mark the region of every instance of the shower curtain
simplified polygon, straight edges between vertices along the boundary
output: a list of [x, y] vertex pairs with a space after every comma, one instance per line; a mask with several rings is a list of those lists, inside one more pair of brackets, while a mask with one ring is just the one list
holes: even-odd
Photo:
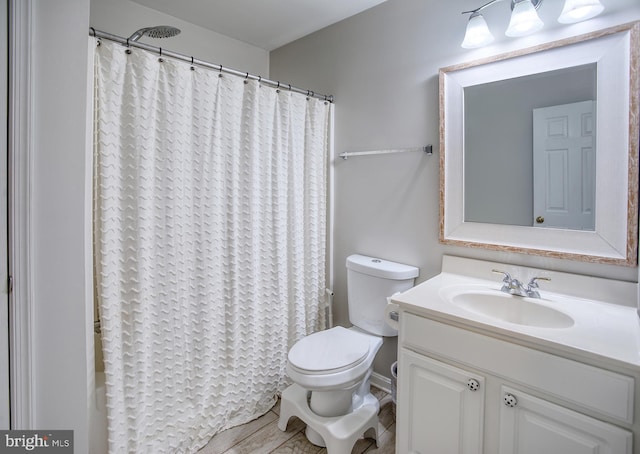
[[214, 433], [250, 420], [268, 411], [287, 383], [285, 371], [287, 350], [298, 338], [324, 327], [327, 173], [331, 104], [285, 90], [276, 90], [253, 81], [190, 65], [103, 40], [95, 50], [94, 234], [96, 289], [103, 332], [110, 453], [193, 453], [206, 444]]

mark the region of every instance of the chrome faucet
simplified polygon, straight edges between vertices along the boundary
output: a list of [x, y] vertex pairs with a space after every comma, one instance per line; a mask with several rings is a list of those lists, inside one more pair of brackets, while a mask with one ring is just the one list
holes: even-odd
[[536, 298], [540, 298], [538, 281], [550, 281], [550, 278], [540, 277], [533, 277], [529, 282], [525, 288], [523, 283], [517, 279], [511, 277], [509, 273], [499, 270], [493, 269], [492, 272], [504, 275], [501, 291], [512, 295], [524, 297]]

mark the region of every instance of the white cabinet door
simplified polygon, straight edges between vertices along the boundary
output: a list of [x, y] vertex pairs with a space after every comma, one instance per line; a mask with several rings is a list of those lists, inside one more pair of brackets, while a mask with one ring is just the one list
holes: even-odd
[[481, 454], [483, 441], [484, 381], [483, 377], [423, 356], [403, 348], [400, 355], [400, 369], [398, 373], [397, 436], [399, 453], [440, 454]]
[[632, 433], [623, 429], [516, 390], [503, 386], [502, 390], [503, 400], [500, 412], [500, 454], [538, 454], [542, 453], [583, 454], [632, 454]]

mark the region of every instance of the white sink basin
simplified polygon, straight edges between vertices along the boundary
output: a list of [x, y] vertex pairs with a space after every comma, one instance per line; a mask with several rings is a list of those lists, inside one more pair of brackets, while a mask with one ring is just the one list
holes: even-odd
[[553, 308], [537, 303], [535, 299], [515, 296], [502, 292], [489, 290], [485, 291], [479, 290], [449, 294], [448, 298], [451, 303], [465, 310], [514, 324], [546, 328], [568, 328], [574, 325], [574, 320], [566, 314]]

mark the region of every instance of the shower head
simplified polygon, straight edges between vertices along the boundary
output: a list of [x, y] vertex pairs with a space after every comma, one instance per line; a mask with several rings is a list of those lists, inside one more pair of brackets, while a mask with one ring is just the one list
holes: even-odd
[[177, 28], [169, 26], [154, 26], [140, 29], [135, 32], [129, 37], [128, 41], [136, 41], [142, 37], [146, 35], [152, 38], [167, 38], [175, 36], [179, 34], [181, 30]]

